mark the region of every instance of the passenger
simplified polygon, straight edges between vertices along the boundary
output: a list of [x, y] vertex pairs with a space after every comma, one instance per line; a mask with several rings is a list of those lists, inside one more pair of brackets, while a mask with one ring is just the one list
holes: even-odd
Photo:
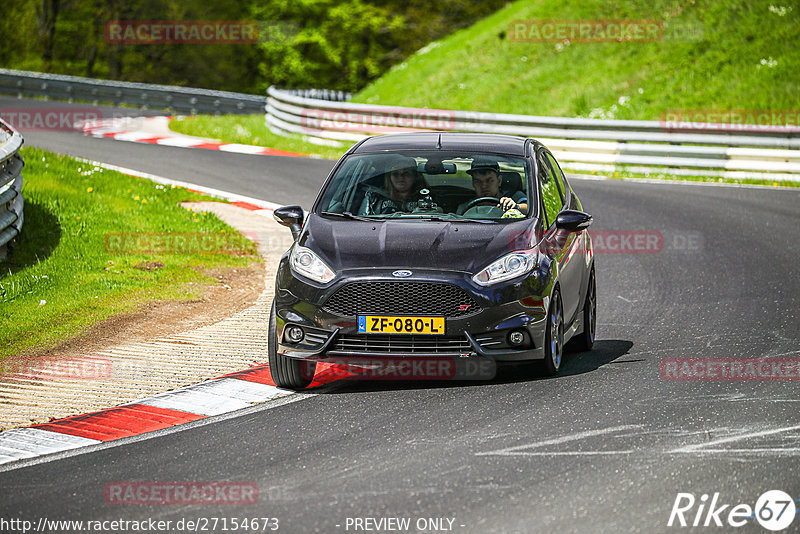
[[360, 215], [392, 214], [399, 211], [410, 212], [416, 208], [421, 197], [419, 191], [427, 187], [423, 175], [418, 172], [416, 161], [411, 157], [399, 155], [392, 155], [384, 158], [386, 162], [384, 177], [384, 190], [380, 191], [374, 189], [367, 192], [359, 211]]
[[[504, 212], [514, 209], [519, 210], [522, 214], [526, 214], [528, 210], [527, 197], [522, 191], [516, 191], [510, 196], [501, 196], [500, 187], [502, 183], [502, 179], [497, 161], [488, 156], [475, 156], [467, 173], [471, 175], [476, 198], [491, 197], [498, 199], [497, 203], [488, 200], [474, 205], [492, 205], [502, 208]], [[461, 215], [466, 211], [471, 201], [467, 201], [458, 206], [456, 213]]]

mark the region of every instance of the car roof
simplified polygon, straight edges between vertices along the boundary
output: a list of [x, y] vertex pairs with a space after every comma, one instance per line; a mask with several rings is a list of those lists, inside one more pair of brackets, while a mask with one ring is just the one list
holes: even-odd
[[433, 132], [420, 132], [375, 136], [366, 139], [352, 148], [351, 153], [385, 152], [392, 151], [419, 150], [435, 150], [487, 152], [520, 156], [524, 156], [527, 138], [508, 135], [471, 133]]

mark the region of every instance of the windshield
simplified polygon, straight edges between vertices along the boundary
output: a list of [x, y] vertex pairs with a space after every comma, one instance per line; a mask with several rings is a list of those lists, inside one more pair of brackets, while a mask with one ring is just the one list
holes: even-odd
[[438, 151], [352, 155], [347, 157], [323, 191], [316, 211], [321, 214], [376, 218], [487, 220], [519, 219], [528, 216], [528, 174], [524, 158], [520, 157], [480, 153], [452, 153]]

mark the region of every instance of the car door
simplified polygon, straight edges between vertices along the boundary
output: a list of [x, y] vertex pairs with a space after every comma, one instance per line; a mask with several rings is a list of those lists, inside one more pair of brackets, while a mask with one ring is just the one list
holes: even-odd
[[547, 242], [553, 246], [559, 268], [559, 276], [565, 325], [569, 325], [574, 319], [579, 309], [581, 283], [585, 267], [581, 262], [579, 234], [556, 229], [555, 220], [558, 213], [569, 206], [570, 198], [570, 191], [565, 185], [558, 166], [553, 156], [547, 150], [542, 148], [538, 151], [537, 160], [540, 176], [540, 184], [544, 206], [547, 217], [547, 230], [544, 235]]

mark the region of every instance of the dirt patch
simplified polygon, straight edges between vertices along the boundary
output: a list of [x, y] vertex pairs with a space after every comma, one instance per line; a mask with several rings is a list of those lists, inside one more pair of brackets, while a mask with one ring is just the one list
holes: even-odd
[[155, 270], [163, 268], [165, 266], [162, 262], [146, 261], [138, 264], [133, 267], [133, 268], [146, 271], [151, 272]]
[[252, 262], [249, 268], [231, 268], [204, 272], [213, 277], [216, 283], [198, 283], [196, 294], [203, 295], [196, 300], [150, 302], [133, 311], [112, 317], [82, 335], [48, 351], [30, 352], [12, 362], [3, 361], [9, 374], [0, 377], [0, 431], [78, 414], [96, 411], [211, 379], [268, 361], [268, 324], [274, 286], [264, 280], [274, 280], [279, 259], [291, 243], [291, 235], [270, 217], [234, 205], [215, 202], [183, 203], [186, 208], [212, 212], [257, 243], [262, 262]]
[[[252, 305], [264, 289], [265, 279], [264, 263], [254, 262], [250, 268], [207, 270], [201, 272], [214, 278], [217, 282], [202, 289], [201, 299], [181, 301], [156, 301], [143, 304], [137, 310], [115, 315], [95, 326], [83, 334], [58, 345], [53, 349], [28, 352], [3, 360], [3, 367], [8, 370], [29, 368], [34, 362], [44, 360], [51, 361], [70, 358], [106, 349], [120, 344], [154, 339], [212, 324]], [[150, 265], [159, 262], [142, 262]], [[190, 288], [198, 283], [190, 282]]]

